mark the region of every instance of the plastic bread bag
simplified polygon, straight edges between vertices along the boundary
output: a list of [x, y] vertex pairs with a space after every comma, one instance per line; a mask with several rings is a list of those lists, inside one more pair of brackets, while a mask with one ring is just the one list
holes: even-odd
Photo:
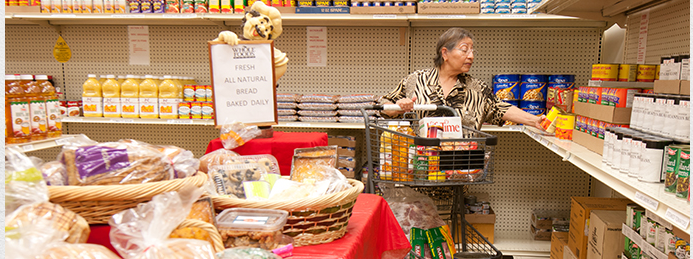
[[189, 185], [176, 192], [168, 192], [157, 195], [149, 202], [139, 204], [136, 208], [125, 210], [114, 215], [108, 222], [111, 227], [110, 236], [111, 243], [123, 258], [130, 259], [215, 259], [213, 249], [209, 242], [195, 239], [187, 239], [169, 238], [169, 236], [188, 215], [194, 202], [203, 194], [201, 189]]
[[371, 94], [353, 94], [351, 95], [343, 95], [339, 97], [338, 102], [341, 103], [349, 103], [368, 102], [376, 102], [379, 97], [375, 95]]
[[68, 234], [64, 240], [69, 243], [81, 243], [86, 242], [90, 232], [89, 226], [84, 218], [67, 209], [57, 204], [50, 203], [48, 189], [46, 184], [42, 177], [41, 173], [34, 167], [29, 158], [16, 148], [6, 148], [5, 189], [5, 227], [16, 227], [21, 224], [33, 224], [42, 220], [49, 220], [52, 224], [50, 228], [55, 230], [64, 231]]
[[299, 105], [298, 103], [298, 108], [302, 110], [333, 110], [337, 109], [337, 105], [332, 103], [300, 103]]
[[278, 121], [285, 122], [291, 122], [296, 121], [298, 120], [298, 116], [294, 115], [281, 115], [279, 116], [278, 117]]
[[303, 183], [286, 179], [278, 179], [275, 183], [270, 193], [269, 200], [295, 200], [308, 197], [312, 192], [315, 186], [314, 184], [310, 183]]
[[325, 117], [309, 116], [299, 116], [298, 119], [303, 122], [335, 122], [337, 121], [337, 117], [333, 116], [329, 117]]
[[280, 102], [297, 102], [300, 100], [301, 96], [300, 94], [282, 93], [277, 93], [277, 101]]
[[19, 222], [16, 226], [10, 227], [6, 227], [5, 238], [5, 258], [22, 259], [62, 259], [66, 258], [75, 259], [119, 259], [119, 257], [105, 247], [100, 245], [90, 244], [72, 244], [63, 242], [69, 234], [65, 232], [51, 227], [56, 224], [50, 220], [44, 219], [40, 219], [34, 222]]
[[310, 102], [317, 103], [336, 103], [339, 97], [338, 95], [313, 94], [309, 95], [302, 95], [299, 100], [299, 103], [312, 103]]
[[239, 156], [239, 154], [233, 151], [225, 149], [218, 149], [205, 155], [200, 158], [200, 171], [208, 173], [210, 167], [216, 165], [220, 165], [225, 164], [229, 162], [231, 157]]
[[352, 187], [348, 182], [345, 176], [337, 169], [333, 167], [325, 166], [318, 166], [318, 173], [314, 174], [315, 178], [309, 179], [304, 178], [303, 182], [314, 182], [315, 187], [313, 191], [308, 197], [317, 197], [325, 195], [343, 191]]
[[442, 226], [447, 224], [440, 218], [435, 204], [432, 199], [424, 194], [419, 193], [408, 187], [396, 187], [392, 184], [381, 184], [381, 188], [384, 198], [390, 207], [404, 233], [409, 238], [410, 229], [414, 227], [422, 229], [429, 229]]
[[90, 145], [65, 145], [60, 155], [60, 160], [66, 167], [69, 185], [104, 185], [137, 184], [174, 179], [174, 171], [170, 158], [152, 145], [135, 141], [121, 141], [119, 142], [107, 142]]
[[306, 116], [311, 117], [309, 116], [318, 117], [330, 117], [336, 116], [337, 112], [335, 111], [329, 110], [331, 111], [325, 110], [300, 110], [299, 109], [298, 114], [302, 116]]
[[[364, 117], [362, 116], [340, 116], [339, 118], [338, 116], [338, 121], [344, 123], [363, 123], [364, 121]], [[373, 116], [369, 116], [369, 120], [371, 121], [375, 121], [376, 119], [377, 118]]]
[[262, 180], [263, 174], [268, 174], [264, 167], [257, 163], [249, 163], [247, 164], [229, 164], [212, 166], [209, 171], [208, 175], [212, 180], [216, 189], [217, 194], [222, 195], [233, 195], [238, 198], [245, 199], [246, 195], [243, 183], [247, 181], [258, 181]]
[[68, 185], [67, 171], [65, 167], [61, 162], [57, 161], [52, 161], [44, 163], [39, 166], [39, 170], [41, 171], [42, 175], [46, 182], [50, 186], [63, 186]]
[[278, 101], [277, 104], [277, 108], [282, 109], [293, 109], [297, 108], [297, 103], [293, 102], [284, 102]]
[[276, 110], [278, 111], [277, 112], [278, 116], [289, 115], [294, 115], [296, 114], [296, 110], [294, 109], [284, 109], [280, 108]]
[[376, 104], [374, 103], [376, 102], [362, 102], [358, 103], [338, 103], [337, 105], [339, 109], [344, 110], [358, 110], [365, 107]]
[[199, 159], [195, 158], [192, 152], [176, 146], [170, 145], [155, 145], [135, 140], [129, 139], [124, 140], [120, 140], [120, 142], [129, 143], [135, 143], [141, 145], [147, 145], [152, 148], [164, 154], [169, 160], [173, 167], [175, 175], [173, 176], [176, 178], [183, 178], [191, 176], [195, 174], [199, 170], [200, 164]]
[[219, 259], [279, 259], [283, 258], [269, 251], [260, 248], [242, 247], [232, 248], [226, 249], [222, 252], [218, 253], [217, 255]]
[[220, 139], [225, 149], [233, 149], [240, 146], [244, 145], [248, 141], [253, 139], [261, 134], [261, 132], [257, 126], [247, 126], [241, 122], [234, 121], [228, 124], [224, 124], [221, 129]]

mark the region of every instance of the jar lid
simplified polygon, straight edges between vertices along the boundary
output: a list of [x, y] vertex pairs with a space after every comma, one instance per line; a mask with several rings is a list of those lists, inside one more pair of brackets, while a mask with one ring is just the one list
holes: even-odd
[[643, 141], [646, 145], [647, 150], [648, 149], [663, 149], [667, 146], [674, 142], [672, 141], [674, 140], [655, 137], [647, 137], [649, 138], [644, 138]]
[[616, 135], [618, 140], [622, 140], [624, 135], [624, 133], [622, 132], [615, 132]]

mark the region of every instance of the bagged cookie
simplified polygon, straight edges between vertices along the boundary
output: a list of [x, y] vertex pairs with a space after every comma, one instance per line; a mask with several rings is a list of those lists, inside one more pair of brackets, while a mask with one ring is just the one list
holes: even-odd
[[252, 163], [242, 164], [233, 164], [217, 165], [210, 168], [209, 175], [215, 186], [216, 192], [220, 195], [232, 195], [238, 198], [245, 199], [246, 197], [246, 191], [244, 186], [244, 182], [261, 181], [263, 174], [267, 174], [265, 167], [257, 163]]

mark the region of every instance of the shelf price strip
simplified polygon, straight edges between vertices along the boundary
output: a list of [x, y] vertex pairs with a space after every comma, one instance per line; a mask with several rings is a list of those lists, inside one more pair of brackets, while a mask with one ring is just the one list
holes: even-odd
[[23, 151], [28, 152], [26, 151], [30, 151], [34, 149], [34, 146], [30, 144], [26, 144], [28, 145], [23, 145], [22, 147]]
[[55, 144], [58, 146], [62, 146], [67, 144], [71, 141], [70, 140], [74, 139], [74, 137], [65, 137], [67, 138], [62, 138], [55, 140]]
[[171, 119], [166, 121], [168, 122], [166, 123], [173, 124], [193, 124], [193, 120], [191, 119]]
[[690, 218], [683, 215], [677, 212], [670, 208], [667, 208], [666, 212], [665, 213], [665, 218], [680, 228], [684, 230], [687, 228], [690, 222]]
[[635, 200], [640, 202], [650, 209], [650, 210], [655, 211], [657, 210], [659, 203], [657, 200], [653, 199], [646, 195], [636, 191], [635, 196]]

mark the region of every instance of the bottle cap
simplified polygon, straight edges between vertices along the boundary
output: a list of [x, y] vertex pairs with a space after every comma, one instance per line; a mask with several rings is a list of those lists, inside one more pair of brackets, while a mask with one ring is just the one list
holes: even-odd
[[32, 80], [34, 79], [33, 75], [21, 75], [20, 78], [22, 80]]
[[151, 79], [154, 77], [151, 75], [145, 75], [145, 79]]
[[129, 79], [133, 79], [136, 77], [133, 75], [127, 75], [126, 78]]
[[37, 75], [35, 76], [36, 80], [48, 80], [48, 76], [46, 75]]
[[96, 75], [94, 74], [88, 74], [88, 78], [96, 78]]
[[162, 78], [167, 79], [172, 79], [172, 76], [168, 75], [166, 75]]
[[115, 79], [115, 75], [107, 75], [106, 78], [111, 79]]

